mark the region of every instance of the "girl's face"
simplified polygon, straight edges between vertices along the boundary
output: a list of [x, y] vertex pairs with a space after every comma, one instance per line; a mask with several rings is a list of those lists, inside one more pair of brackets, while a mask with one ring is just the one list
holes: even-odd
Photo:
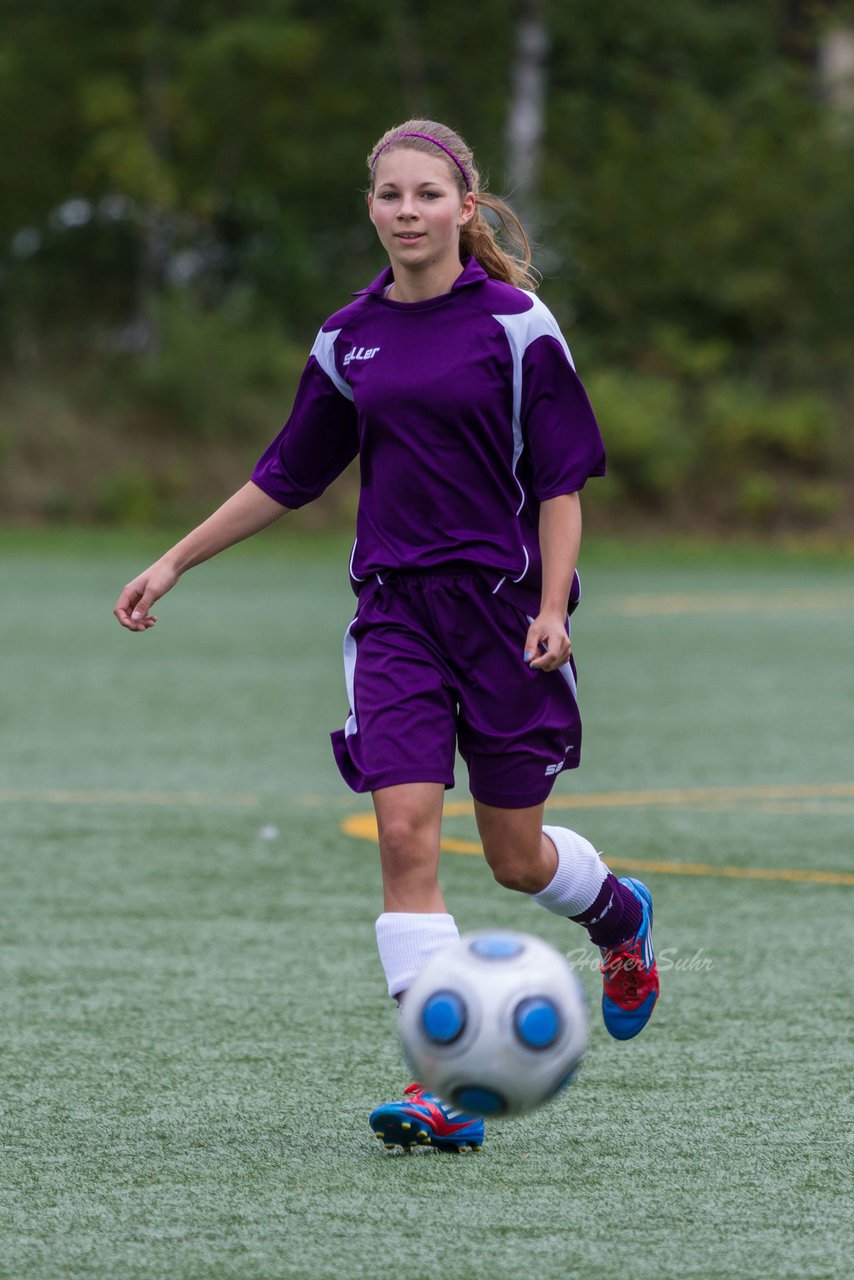
[[476, 205], [474, 194], [467, 193], [462, 197], [445, 161], [416, 150], [400, 149], [383, 154], [377, 163], [373, 190], [368, 199], [369, 214], [394, 269], [399, 266], [409, 270], [422, 270], [441, 263], [459, 260], [460, 228], [474, 216]]

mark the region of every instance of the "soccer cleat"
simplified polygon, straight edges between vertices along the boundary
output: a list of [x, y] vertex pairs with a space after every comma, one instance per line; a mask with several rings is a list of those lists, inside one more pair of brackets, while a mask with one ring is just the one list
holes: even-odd
[[652, 899], [647, 886], [630, 877], [620, 878], [620, 883], [628, 887], [640, 901], [643, 911], [643, 919], [636, 935], [628, 941], [613, 947], [601, 948], [603, 958], [600, 967], [604, 981], [602, 1008], [606, 1030], [618, 1040], [627, 1040], [637, 1035], [645, 1026], [651, 1015], [659, 994], [659, 981], [652, 941]]
[[448, 1106], [433, 1095], [424, 1091], [420, 1084], [415, 1083], [407, 1086], [403, 1100], [381, 1105], [370, 1114], [369, 1125], [388, 1150], [399, 1144], [407, 1152], [416, 1146], [429, 1146], [444, 1152], [464, 1152], [468, 1150], [479, 1150], [484, 1138], [484, 1123], [482, 1118], [469, 1115]]

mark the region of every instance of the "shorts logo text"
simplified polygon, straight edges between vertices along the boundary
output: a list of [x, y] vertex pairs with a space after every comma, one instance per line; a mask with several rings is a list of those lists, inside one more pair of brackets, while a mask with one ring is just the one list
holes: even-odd
[[357, 361], [368, 360], [372, 358], [380, 351], [380, 347], [367, 348], [355, 346], [350, 352], [344, 356], [343, 363], [346, 366], [353, 361]]
[[[565, 757], [563, 761], [557, 762], [546, 767], [545, 772], [545, 776], [553, 776], [560, 772], [564, 767], [566, 762]], [[568, 755], [569, 751], [573, 750], [573, 744], [570, 744], [565, 750], [564, 756]]]

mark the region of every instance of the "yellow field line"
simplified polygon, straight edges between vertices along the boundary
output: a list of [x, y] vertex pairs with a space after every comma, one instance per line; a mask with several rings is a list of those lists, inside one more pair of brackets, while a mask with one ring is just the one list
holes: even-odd
[[854, 885], [854, 874], [819, 870], [811, 871], [783, 868], [760, 868], [725, 866], [702, 863], [687, 863], [658, 860], [640, 860], [609, 857], [608, 865], [623, 870], [647, 871], [668, 874], [701, 876], [772, 881], [842, 885]]
[[[842, 783], [670, 789], [627, 792], [603, 792], [551, 798], [547, 803], [549, 809], [620, 807], [700, 807], [713, 812], [727, 803], [757, 803], [762, 809], [776, 801], [781, 807], [770, 811], [788, 813], [793, 810], [785, 805], [819, 800], [854, 797], [854, 783]], [[841, 885], [854, 885], [854, 874], [833, 871], [729, 866], [668, 860], [642, 860], [608, 857], [609, 865], [620, 870], [738, 879]], [[347, 818], [340, 826], [343, 833], [357, 839], [377, 842], [376, 820], [373, 813], [361, 813]], [[482, 855], [482, 848], [478, 841], [442, 836], [441, 847], [443, 851], [468, 855]], [[444, 815], [449, 818], [474, 815], [470, 800], [446, 803]], [[840, 812], [836, 806], [832, 809], [819, 808], [819, 812]]]
[[[665, 860], [646, 860], [607, 856], [608, 867], [622, 870], [711, 877], [844, 885], [854, 885], [854, 874], [781, 868], [775, 869], [728, 866], [717, 866], [713, 864], [680, 862]], [[441, 847], [445, 851], [479, 856], [483, 851], [478, 842], [443, 838]]]
[[677, 807], [724, 803], [781, 802], [786, 803], [800, 800], [841, 799], [854, 797], [854, 781], [836, 783], [776, 784], [674, 788], [619, 792], [601, 792], [552, 797], [546, 803], [548, 808], [651, 807]]
[[[721, 804], [763, 802], [781, 802], [785, 804], [801, 800], [840, 799], [854, 798], [854, 782], [823, 784], [776, 784], [766, 785], [674, 788], [627, 791], [579, 793], [567, 796], [554, 796], [545, 802], [548, 809], [582, 809], [648, 807], [672, 807], [689, 808], [695, 806], [718, 808]], [[453, 801], [445, 804], [445, 817], [469, 816], [474, 812], [470, 801]]]
[[[854, 783], [836, 783], [733, 787], [668, 789], [630, 792], [603, 792], [551, 798], [547, 803], [548, 809], [582, 809], [608, 807], [699, 806], [713, 810], [725, 803], [755, 801], [766, 811], [789, 813], [794, 802], [854, 797]], [[214, 806], [255, 807], [260, 797], [249, 793], [228, 793], [220, 795], [194, 791], [161, 791], [45, 789], [4, 789], [0, 789], [0, 802], [28, 801], [40, 803], [75, 805]], [[609, 858], [609, 864], [617, 869], [681, 875], [854, 886], [854, 874], [816, 870], [754, 868], [674, 861]], [[372, 812], [348, 816], [340, 825], [343, 833], [353, 838], [377, 842], [376, 818]], [[441, 846], [444, 851], [469, 855], [481, 855], [481, 845], [475, 841], [443, 836]], [[471, 816], [474, 810], [469, 800], [447, 803], [445, 817]], [[817, 813], [845, 813], [850, 810], [836, 806], [816, 806]], [[783, 802], [778, 808], [767, 805], [773, 801]]]

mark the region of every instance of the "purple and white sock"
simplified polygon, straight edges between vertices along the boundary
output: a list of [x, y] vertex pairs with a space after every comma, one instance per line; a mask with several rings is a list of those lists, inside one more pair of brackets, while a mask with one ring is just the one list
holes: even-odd
[[633, 938], [642, 923], [643, 913], [641, 903], [632, 891], [609, 871], [596, 898], [587, 910], [574, 914], [571, 918], [586, 928], [593, 943], [599, 947], [610, 948]]
[[390, 995], [398, 1001], [427, 961], [458, 940], [459, 934], [453, 915], [441, 913], [382, 913], [376, 921], [377, 943]]
[[642, 908], [634, 894], [611, 873], [592, 844], [581, 835], [566, 828], [548, 826], [542, 828], [557, 850], [558, 866], [552, 881], [533, 898], [551, 912], [571, 919], [583, 925], [587, 929], [594, 944], [601, 947], [613, 946], [634, 936], [642, 921]]
[[595, 848], [586, 838], [567, 828], [547, 826], [542, 829], [555, 846], [558, 858], [558, 865], [552, 881], [542, 890], [533, 896], [538, 903], [554, 914], [565, 917], [571, 917], [588, 909], [597, 896], [608, 871]]

